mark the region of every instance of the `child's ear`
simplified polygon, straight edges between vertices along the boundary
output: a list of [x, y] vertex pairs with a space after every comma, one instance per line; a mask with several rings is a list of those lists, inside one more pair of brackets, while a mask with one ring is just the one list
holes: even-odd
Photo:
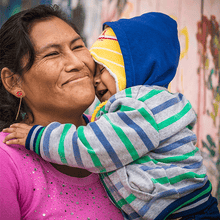
[[21, 78], [18, 74], [14, 74], [9, 68], [5, 67], [4, 67], [1, 72], [1, 79], [4, 86], [7, 91], [13, 95], [17, 97], [17, 92], [21, 90], [24, 97], [24, 93], [22, 89], [21, 88]]

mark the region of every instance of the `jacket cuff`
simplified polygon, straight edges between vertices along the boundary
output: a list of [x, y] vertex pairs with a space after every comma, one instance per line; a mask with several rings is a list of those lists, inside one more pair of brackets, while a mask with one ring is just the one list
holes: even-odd
[[38, 125], [34, 125], [29, 132], [27, 137], [25, 145], [26, 149], [31, 150], [38, 154], [39, 156], [40, 154], [40, 140], [42, 136], [43, 132], [45, 128], [45, 127]]

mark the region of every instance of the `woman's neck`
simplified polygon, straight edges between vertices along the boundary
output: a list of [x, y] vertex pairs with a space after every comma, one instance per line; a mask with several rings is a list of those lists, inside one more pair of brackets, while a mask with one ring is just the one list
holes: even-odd
[[40, 125], [45, 127], [46, 126], [53, 122], [58, 122], [62, 124], [73, 124], [77, 127], [81, 126], [81, 125], [85, 126], [86, 124], [85, 120], [83, 116], [83, 114], [79, 115], [77, 115], [73, 113], [72, 116], [73, 117], [54, 117], [53, 115], [48, 117], [49, 116], [35, 115], [34, 117], [34, 121], [33, 118], [31, 115], [28, 115], [27, 119], [23, 122], [32, 126], [36, 125]]

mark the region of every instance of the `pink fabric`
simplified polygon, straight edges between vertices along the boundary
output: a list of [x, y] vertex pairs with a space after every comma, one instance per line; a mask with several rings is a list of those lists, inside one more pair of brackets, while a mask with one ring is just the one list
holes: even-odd
[[32, 152], [25, 149], [21, 146], [16, 145], [10, 147], [2, 143], [6, 134], [1, 132], [0, 135], [0, 213], [0, 219], [9, 220], [29, 219], [33, 220], [38, 219], [82, 219], [119, 220], [123, 219], [121, 212], [110, 201], [101, 183], [97, 174], [92, 174], [84, 178], [77, 178], [68, 176], [59, 172], [49, 163], [40, 158], [39, 156]]

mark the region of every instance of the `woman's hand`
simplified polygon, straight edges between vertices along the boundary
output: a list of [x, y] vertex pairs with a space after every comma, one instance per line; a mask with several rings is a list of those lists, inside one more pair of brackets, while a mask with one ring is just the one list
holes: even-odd
[[29, 132], [32, 127], [26, 124], [18, 123], [14, 124], [13, 124], [8, 128], [3, 129], [2, 132], [9, 133], [11, 134], [7, 135], [3, 142], [4, 143], [8, 145], [17, 144], [25, 146], [25, 143]]

